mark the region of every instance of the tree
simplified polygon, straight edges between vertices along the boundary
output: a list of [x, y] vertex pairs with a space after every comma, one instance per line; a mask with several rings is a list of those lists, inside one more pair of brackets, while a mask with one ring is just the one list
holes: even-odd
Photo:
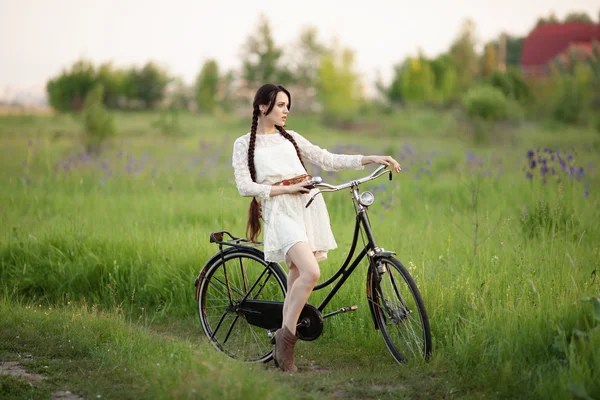
[[112, 63], [108, 62], [100, 65], [96, 75], [96, 82], [102, 85], [104, 92], [104, 96], [103, 101], [106, 106], [110, 108], [119, 108], [121, 100], [125, 97], [124, 84], [125, 72], [121, 70], [113, 68]]
[[514, 37], [506, 34], [506, 58], [505, 62], [507, 66], [516, 66], [514, 67], [520, 66], [522, 50], [523, 38], [521, 37]]
[[571, 12], [565, 17], [564, 22], [565, 23], [579, 23], [592, 24], [594, 23], [592, 19], [587, 12]]
[[471, 85], [475, 79], [478, 73], [478, 64], [479, 58], [475, 50], [475, 46], [477, 41], [476, 36], [476, 28], [475, 24], [471, 19], [467, 19], [463, 24], [457, 37], [451, 46], [449, 53], [456, 68], [458, 84], [462, 91]]
[[449, 54], [442, 54], [430, 62], [431, 68], [435, 77], [435, 85], [434, 102], [437, 104], [447, 104], [457, 100], [459, 95], [456, 68]]
[[89, 153], [95, 153], [99, 152], [99, 147], [102, 142], [108, 138], [115, 135], [116, 131], [114, 121], [111, 116], [107, 111], [103, 103], [104, 93], [104, 87], [100, 84], [96, 84], [87, 94], [85, 99], [84, 106], [82, 113], [84, 130], [84, 139], [86, 144], [86, 148]]
[[62, 111], [81, 110], [84, 99], [96, 82], [96, 75], [94, 67], [91, 62], [83, 59], [77, 61], [71, 66], [70, 70], [63, 70], [59, 76], [50, 80], [47, 84], [46, 88], [48, 95], [49, 103], [55, 110]]
[[489, 76], [493, 72], [497, 69], [498, 65], [498, 59], [495, 45], [492, 43], [488, 43], [484, 49], [484, 53], [482, 57], [481, 66], [481, 74], [485, 77]]
[[164, 99], [166, 87], [170, 79], [165, 71], [152, 62], [147, 62], [142, 69], [132, 68], [127, 74], [125, 80], [125, 92], [130, 100], [139, 101], [143, 108], [150, 109], [155, 108], [158, 103]]
[[535, 27], [539, 26], [543, 24], [555, 24], [560, 22], [554, 12], [551, 12], [546, 18], [542, 17], [538, 18]]
[[325, 119], [330, 122], [339, 123], [344, 123], [348, 122], [355, 116], [359, 109], [361, 100], [361, 88], [358, 74], [354, 70], [354, 53], [349, 49], [340, 49], [335, 45], [322, 57], [319, 69], [317, 85], [318, 90], [317, 95], [320, 101]]
[[219, 70], [217, 62], [211, 59], [205, 62], [196, 80], [196, 103], [200, 112], [213, 112], [217, 103], [217, 96], [219, 87]]
[[400, 83], [401, 88], [404, 99], [408, 102], [426, 103], [430, 103], [433, 99], [435, 87], [435, 75], [429, 63], [423, 56], [416, 58], [409, 58], [402, 73]]
[[278, 68], [278, 62], [282, 53], [281, 49], [276, 46], [271, 33], [271, 29], [267, 18], [263, 15], [261, 15], [256, 32], [248, 38], [242, 52], [242, 58], [243, 62], [242, 71], [242, 77], [247, 81], [249, 85], [258, 87], [264, 83], [271, 82], [277, 82], [280, 76], [280, 72]]
[[404, 64], [396, 64], [394, 67], [394, 75], [391, 83], [389, 89], [388, 87], [387, 96], [391, 103], [402, 103], [404, 100], [402, 89], [402, 73], [404, 69]]

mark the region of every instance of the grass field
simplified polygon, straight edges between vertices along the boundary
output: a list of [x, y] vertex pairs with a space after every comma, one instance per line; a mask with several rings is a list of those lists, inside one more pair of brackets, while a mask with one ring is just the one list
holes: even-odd
[[[67, 389], [86, 397], [263, 398], [600, 398], [600, 143], [599, 134], [584, 128], [553, 127], [535, 123], [489, 128], [487, 140], [474, 146], [469, 128], [453, 113], [408, 110], [366, 120], [361, 129], [345, 132], [322, 126], [316, 117], [291, 117], [289, 127], [334, 153], [393, 154], [404, 170], [391, 182], [384, 178], [366, 185], [377, 196], [369, 214], [379, 246], [394, 251], [412, 273], [422, 293], [430, 317], [434, 348], [431, 362], [405, 366], [395, 364], [372, 323], [365, 296], [365, 268], [360, 268], [326, 310], [357, 304], [360, 310], [326, 320], [324, 335], [315, 342], [299, 343], [297, 357], [301, 373], [294, 376], [279, 373], [272, 365], [250, 365], [228, 359], [207, 344], [198, 322], [193, 283], [205, 261], [218, 249], [207, 241], [209, 232], [225, 229], [242, 236], [249, 200], [237, 193], [230, 164], [233, 140], [248, 131], [249, 120], [180, 114], [178, 136], [164, 136], [153, 122], [158, 118], [151, 114], [116, 114], [118, 134], [98, 155], [86, 154], [80, 142], [80, 123], [72, 116], [0, 116], [0, 361], [21, 361], [26, 369], [49, 377], [34, 388], [15, 378], [0, 374], [0, 397], [49, 396], [53, 391]], [[347, 194], [336, 193], [326, 198], [338, 247], [321, 266], [324, 281], [343, 260], [351, 240], [354, 210]], [[313, 167], [308, 171], [334, 184], [365, 175], [374, 169], [330, 173]], [[317, 303], [325, 294], [316, 291], [309, 302]], [[79, 346], [64, 351], [69, 339]]]

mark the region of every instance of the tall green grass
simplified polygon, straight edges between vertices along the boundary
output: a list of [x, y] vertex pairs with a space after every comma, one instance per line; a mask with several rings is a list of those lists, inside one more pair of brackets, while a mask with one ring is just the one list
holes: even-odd
[[[445, 132], [429, 113], [421, 113], [411, 121], [410, 114], [386, 116], [377, 122], [393, 131], [375, 135], [371, 128], [349, 134], [323, 127], [313, 118], [298, 119], [296, 129], [314, 142], [334, 152], [392, 153], [401, 163], [404, 171], [388, 183], [387, 178], [364, 185], [377, 196], [369, 214], [379, 246], [393, 251], [411, 271], [423, 295], [433, 330], [434, 354], [431, 364], [413, 367], [424, 373], [444, 375], [457, 394], [489, 393], [501, 397], [564, 398], [578, 393], [600, 398], [600, 329], [591, 298], [600, 297], [598, 155], [592, 132], [572, 129], [567, 136], [526, 126], [509, 133], [518, 139], [503, 146], [474, 148], [461, 140], [460, 124], [447, 115], [442, 118], [453, 122]], [[118, 115], [121, 137], [107, 146], [101, 158], [93, 159], [82, 153], [76, 137], [54, 136], [43, 128], [46, 120], [53, 130], [77, 128], [52, 117], [9, 122], [13, 130], [2, 133], [0, 265], [0, 289], [6, 297], [59, 305], [74, 302], [92, 304], [103, 310], [122, 310], [131, 317], [151, 312], [182, 320], [196, 314], [193, 282], [204, 263], [218, 249], [207, 242], [210, 231], [225, 229], [242, 236], [249, 199], [238, 196], [230, 165], [232, 141], [247, 130], [241, 121], [185, 116], [183, 126], [188, 135], [176, 140], [149, 133], [154, 116], [142, 114]], [[351, 278], [328, 309], [357, 304], [360, 311], [327, 320], [323, 337], [301, 348], [318, 361], [330, 347], [350, 346], [335, 354], [346, 363], [359, 363], [366, 350], [388, 358], [367, 310], [364, 267]], [[321, 265], [323, 279], [331, 275], [344, 259], [351, 240], [354, 212], [347, 194], [325, 194], [338, 246]], [[567, 167], [584, 168], [583, 176], [559, 172], [542, 181], [539, 166], [532, 170], [526, 155], [531, 146], [544, 154], [545, 146], [573, 156]], [[371, 166], [365, 170], [334, 173], [310, 169], [332, 184], [368, 174]], [[315, 291], [310, 303], [318, 303], [326, 294]]]

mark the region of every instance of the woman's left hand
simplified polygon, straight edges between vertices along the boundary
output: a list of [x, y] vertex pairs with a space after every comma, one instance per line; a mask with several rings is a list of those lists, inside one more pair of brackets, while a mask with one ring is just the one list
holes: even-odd
[[362, 160], [362, 164], [364, 165], [372, 163], [380, 164], [381, 165], [392, 166], [393, 171], [398, 172], [401, 170], [400, 164], [391, 156], [378, 156], [374, 155], [372, 156], [364, 156]]

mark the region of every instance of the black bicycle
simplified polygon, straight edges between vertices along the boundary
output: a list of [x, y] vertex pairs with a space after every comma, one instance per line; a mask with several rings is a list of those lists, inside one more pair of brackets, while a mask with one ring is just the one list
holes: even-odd
[[[219, 251], [211, 257], [202, 269], [195, 282], [199, 316], [204, 332], [215, 346], [233, 358], [256, 362], [267, 362], [271, 360], [273, 347], [271, 340], [275, 331], [282, 326], [283, 301], [286, 294], [286, 273], [278, 263], [266, 262], [259, 243], [253, 243], [245, 239], [236, 237], [226, 231], [210, 233], [210, 242], [219, 244]], [[350, 189], [356, 212], [356, 220], [352, 243], [347, 257], [337, 272], [324, 282], [316, 286], [314, 290], [322, 289], [336, 283], [318, 307], [306, 304], [299, 318], [297, 329], [299, 339], [308, 341], [317, 339], [323, 331], [324, 319], [337, 314], [356, 310], [357, 306], [346, 307], [323, 315], [323, 310], [364, 258], [368, 257], [368, 270], [366, 282], [366, 293], [375, 328], [380, 331], [387, 347], [397, 362], [406, 363], [417, 359], [428, 358], [431, 352], [431, 336], [429, 322], [425, 307], [416, 283], [402, 263], [394, 257], [395, 253], [377, 247], [367, 213], [368, 207], [374, 203], [374, 195], [369, 191], [359, 192], [359, 185], [388, 173], [391, 181], [393, 172], [383, 165], [367, 177], [335, 186], [322, 182], [321, 178], [314, 176], [312, 184], [321, 190], [312, 196], [305, 207], [309, 207], [315, 197], [322, 193]], [[354, 258], [360, 232], [367, 238], [364, 247]]]

